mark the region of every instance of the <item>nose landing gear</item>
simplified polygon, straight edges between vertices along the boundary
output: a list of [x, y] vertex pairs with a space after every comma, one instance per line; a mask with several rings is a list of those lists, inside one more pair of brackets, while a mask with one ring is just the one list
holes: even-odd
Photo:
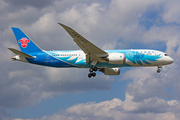
[[94, 78], [96, 75], [96, 73], [92, 71], [97, 71], [97, 67], [93, 67], [89, 69], [90, 74], [89, 72], [88, 76], [90, 79], [93, 75]]
[[160, 73], [162, 71], [159, 69], [163, 67], [159, 65], [160, 66], [156, 66], [158, 67], [157, 73]]

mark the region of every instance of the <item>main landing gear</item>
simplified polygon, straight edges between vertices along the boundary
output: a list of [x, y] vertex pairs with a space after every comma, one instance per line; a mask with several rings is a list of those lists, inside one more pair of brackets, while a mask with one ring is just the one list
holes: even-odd
[[97, 71], [97, 67], [93, 67], [89, 69], [90, 74], [89, 72], [88, 76], [90, 79], [93, 75], [94, 78], [96, 75], [96, 73], [92, 71]]
[[157, 73], [160, 73], [162, 71], [159, 69], [163, 67], [161, 66], [157, 66], [158, 68]]

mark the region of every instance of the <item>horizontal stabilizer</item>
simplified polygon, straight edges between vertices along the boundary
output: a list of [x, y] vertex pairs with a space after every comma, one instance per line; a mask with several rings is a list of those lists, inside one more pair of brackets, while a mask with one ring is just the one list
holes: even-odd
[[13, 48], [7, 48], [17, 55], [22, 56], [20, 57], [31, 58], [36, 58], [34, 57], [20, 51]]

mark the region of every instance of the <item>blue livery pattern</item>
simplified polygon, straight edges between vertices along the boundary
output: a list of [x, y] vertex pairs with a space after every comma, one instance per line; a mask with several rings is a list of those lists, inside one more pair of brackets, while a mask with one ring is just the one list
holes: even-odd
[[41, 52], [42, 51], [41, 48], [38, 47], [31, 39], [18, 28], [14, 27], [12, 27], [12, 29], [16, 38], [17, 42], [18, 43], [20, 48], [22, 52], [27, 53], [37, 52]]

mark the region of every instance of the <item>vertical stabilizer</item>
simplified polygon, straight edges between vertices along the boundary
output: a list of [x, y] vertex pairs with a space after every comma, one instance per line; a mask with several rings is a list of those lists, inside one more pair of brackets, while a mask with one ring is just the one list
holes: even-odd
[[38, 52], [42, 51], [40, 47], [36, 45], [37, 44], [33, 42], [35, 41], [33, 41], [24, 33], [18, 28], [14, 27], [12, 27], [12, 29], [16, 38], [17, 42], [18, 43], [20, 48], [22, 52], [27, 53]]

